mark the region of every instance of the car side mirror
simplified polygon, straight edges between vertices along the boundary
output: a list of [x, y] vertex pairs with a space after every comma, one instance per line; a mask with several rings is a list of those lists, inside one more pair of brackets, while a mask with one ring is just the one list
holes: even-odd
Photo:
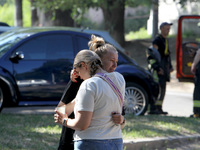
[[16, 61], [20, 60], [24, 58], [24, 53], [21, 51], [19, 51], [15, 53], [10, 57], [11, 60], [15, 62]]

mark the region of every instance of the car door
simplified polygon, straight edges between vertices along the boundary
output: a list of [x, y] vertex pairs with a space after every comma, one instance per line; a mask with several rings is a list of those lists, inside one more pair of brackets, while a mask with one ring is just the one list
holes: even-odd
[[73, 36], [71, 34], [63, 33], [48, 33], [35, 35], [26, 40], [22, 43], [15, 49], [14, 53], [19, 52], [24, 53], [24, 58], [16, 63], [13, 63], [14, 76], [18, 85], [21, 97], [21, 100], [32, 101], [30, 100], [39, 101], [44, 101], [59, 100], [61, 97], [66, 85], [69, 80], [70, 76], [70, 72], [73, 66], [74, 52]]
[[195, 56], [195, 53], [199, 47], [200, 43], [200, 16], [195, 16], [181, 16], [178, 21], [178, 28], [176, 44], [176, 54], [177, 70], [177, 78], [178, 78], [180, 82], [188, 81], [193, 82], [194, 76], [191, 72], [191, 68], [193, 60]]

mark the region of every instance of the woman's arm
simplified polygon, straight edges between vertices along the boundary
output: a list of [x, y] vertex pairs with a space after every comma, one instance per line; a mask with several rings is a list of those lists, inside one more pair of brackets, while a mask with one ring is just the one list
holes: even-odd
[[69, 116], [74, 110], [75, 103], [75, 99], [66, 105], [65, 106], [65, 113]]
[[64, 104], [61, 100], [59, 103], [56, 109], [57, 111], [58, 109], [58, 107], [65, 107], [65, 112], [68, 116], [73, 112], [75, 103], [75, 98], [74, 100], [67, 104]]
[[80, 111], [76, 112], [76, 117], [77, 118], [73, 119], [68, 118], [67, 114], [65, 114], [65, 115], [57, 111], [56, 110], [56, 114], [54, 116], [55, 122], [60, 124], [66, 126], [75, 130], [84, 130], [88, 128], [91, 122], [92, 117], [93, 113], [94, 112], [84, 111]]
[[57, 106], [57, 107], [61, 107], [61, 106], [65, 105], [65, 102], [64, 104], [61, 100], [58, 105]]
[[93, 113], [94, 112], [84, 111], [80, 111], [76, 112], [76, 118], [74, 119], [68, 119], [68, 122], [67, 120], [66, 126], [75, 130], [84, 130], [88, 128], [91, 122], [92, 117]]

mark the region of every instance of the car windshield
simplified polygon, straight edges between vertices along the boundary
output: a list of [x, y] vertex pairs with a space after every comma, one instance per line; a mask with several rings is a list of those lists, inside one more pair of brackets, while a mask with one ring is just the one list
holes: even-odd
[[0, 57], [1, 57], [14, 45], [21, 40], [28, 36], [28, 34], [26, 33], [17, 33], [17, 34], [14, 32], [9, 32], [11, 31], [4, 33], [0, 35]]

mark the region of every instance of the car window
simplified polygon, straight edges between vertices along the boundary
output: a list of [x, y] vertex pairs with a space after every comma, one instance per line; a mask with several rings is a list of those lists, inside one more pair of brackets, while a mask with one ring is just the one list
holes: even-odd
[[118, 65], [125, 64], [134, 63], [134, 64], [136, 63], [132, 60], [122, 52], [118, 50]]
[[27, 34], [25, 34], [21, 33], [17, 34], [14, 32], [8, 32], [6, 33], [2, 33], [0, 36], [0, 57], [4, 54], [14, 45], [21, 40], [23, 40], [26, 36], [27, 38]]
[[77, 36], [76, 38], [78, 49], [78, 51], [85, 49], [89, 49], [88, 45], [89, 39], [81, 36]]
[[51, 35], [43, 35], [39, 37], [33, 38], [25, 43], [19, 47], [18, 47], [17, 51], [22, 51], [24, 54], [24, 58], [25, 60], [40, 59], [72, 59], [74, 58], [73, 45], [72, 38], [70, 35], [64, 34], [53, 34]]

